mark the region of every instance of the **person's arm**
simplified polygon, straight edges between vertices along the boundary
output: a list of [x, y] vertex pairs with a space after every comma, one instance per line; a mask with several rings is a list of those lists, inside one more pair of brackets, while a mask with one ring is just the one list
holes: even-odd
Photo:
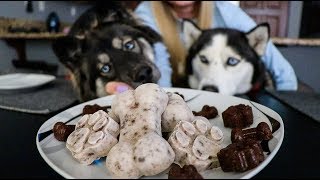
[[[269, 40], [264, 56], [261, 57], [264, 63], [271, 74], [275, 82], [277, 90], [297, 90], [298, 85], [297, 84], [297, 78], [295, 72], [290, 64], [283, 56], [273, 43]], [[232, 4], [228, 2], [216, 2], [217, 8], [226, 26], [232, 28], [238, 29], [242, 31], [247, 32], [256, 26], [256, 24], [251, 17], [250, 17], [239, 7]]]
[[[161, 78], [159, 79], [158, 84], [163, 87], [171, 87], [172, 85], [171, 78], [172, 70], [169, 59], [169, 54], [166, 47], [165, 46], [162, 42], [157, 42], [159, 43], [154, 44], [155, 58], [155, 63], [159, 69], [161, 74]], [[151, 10], [150, 2], [144, 1], [146, 2], [141, 2], [135, 10], [134, 12], [137, 17], [141, 20], [143, 24], [148, 26], [150, 27], [160, 34], [159, 30], [157, 27], [153, 14]]]

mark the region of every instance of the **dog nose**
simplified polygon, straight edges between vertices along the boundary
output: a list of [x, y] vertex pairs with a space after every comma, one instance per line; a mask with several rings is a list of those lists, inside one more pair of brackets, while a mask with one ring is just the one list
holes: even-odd
[[218, 88], [216, 86], [210, 85], [206, 85], [208, 86], [204, 86], [203, 85], [202, 90], [214, 92], [219, 92]]
[[144, 83], [151, 82], [152, 78], [152, 71], [151, 67], [147, 66], [143, 66], [139, 68], [135, 76], [135, 81], [138, 82]]

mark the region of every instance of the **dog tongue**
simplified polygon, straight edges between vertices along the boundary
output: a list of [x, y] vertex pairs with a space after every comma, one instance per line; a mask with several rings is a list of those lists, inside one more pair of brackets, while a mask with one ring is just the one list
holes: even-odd
[[121, 82], [110, 82], [106, 84], [105, 89], [108, 94], [115, 94], [123, 92], [129, 89], [134, 89], [125, 83]]

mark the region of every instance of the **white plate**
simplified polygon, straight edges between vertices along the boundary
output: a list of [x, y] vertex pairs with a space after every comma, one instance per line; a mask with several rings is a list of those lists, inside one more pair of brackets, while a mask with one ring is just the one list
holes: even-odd
[[37, 87], [43, 85], [52, 81], [57, 78], [55, 76], [43, 74], [23, 73], [12, 73], [14, 74], [9, 74], [1, 75], [0, 78], [0, 90], [6, 91], [15, 90], [27, 89]]
[[[52, 134], [39, 142], [39, 133], [45, 132], [52, 129], [54, 124], [59, 121], [65, 122], [77, 116], [70, 124], [75, 124], [80, 117], [79, 116], [82, 112], [83, 107], [86, 105], [100, 104], [101, 106], [110, 105], [114, 96], [112, 95], [90, 101], [76, 106], [62, 112], [46, 121], [40, 128], [37, 134], [36, 141], [38, 150], [43, 158], [48, 164], [51, 167], [59, 174], [66, 178], [82, 178], [91, 179], [100, 178], [98, 179], [112, 178], [105, 167], [105, 158], [100, 159], [90, 166], [80, 164], [72, 157], [70, 152], [65, 147], [65, 143], [56, 140]], [[187, 100], [199, 94], [199, 96], [188, 103], [189, 107], [193, 110], [198, 111], [206, 104], [211, 105], [216, 107], [218, 111], [218, 117], [210, 120], [211, 123], [220, 127], [224, 132], [225, 139], [224, 137], [223, 147], [231, 143], [230, 136], [231, 129], [223, 127], [223, 123], [221, 113], [230, 106], [240, 104], [240, 103], [252, 106], [254, 122], [250, 127], [255, 127], [259, 122], [264, 121], [271, 125], [266, 116], [253, 107], [248, 100], [243, 99], [231, 96], [226, 96], [215, 93], [189, 89], [173, 88], [165, 88], [166, 91], [181, 93], [185, 98]], [[223, 172], [220, 168], [204, 171], [202, 174], [204, 178], [220, 178], [236, 179], [241, 178], [251, 178], [259, 172], [271, 161], [278, 151], [282, 143], [284, 135], [284, 126], [281, 117], [274, 111], [262, 105], [255, 103], [258, 108], [280, 122], [280, 129], [273, 134], [274, 138], [269, 141], [270, 154], [265, 153], [265, 160], [257, 167], [251, 170], [242, 173], [230, 172]], [[167, 172], [164, 172], [156, 176], [148, 177], [141, 177], [144, 178], [163, 178], [167, 179]]]

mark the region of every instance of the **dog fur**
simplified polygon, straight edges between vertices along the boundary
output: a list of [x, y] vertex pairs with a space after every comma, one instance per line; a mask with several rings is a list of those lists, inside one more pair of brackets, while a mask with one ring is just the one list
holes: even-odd
[[161, 40], [160, 35], [150, 28], [139, 23], [129, 10], [128, 10], [119, 2], [108, 2], [99, 1], [97, 5], [89, 9], [77, 19], [71, 28], [67, 36], [58, 39], [54, 41], [52, 47], [60, 62], [64, 64], [70, 72], [73, 84], [79, 96], [79, 101], [86, 101], [107, 95], [105, 91], [105, 86], [108, 81], [119, 81], [127, 83], [134, 88], [144, 83], [150, 82], [157, 83], [160, 77], [160, 72], [154, 63], [154, 53], [152, 45]]
[[238, 30], [229, 28], [218, 28], [203, 30], [199, 29], [193, 22], [186, 20], [183, 23], [183, 31], [184, 31], [186, 47], [189, 49], [187, 59], [186, 69], [189, 76], [189, 84], [191, 88], [212, 91], [227, 95], [231, 95], [244, 94], [252, 90], [258, 89], [267, 85], [273, 85], [268, 80], [267, 72], [263, 63], [260, 58], [264, 53], [269, 39], [270, 29], [267, 23], [260, 24], [248, 32], [242, 32]]

